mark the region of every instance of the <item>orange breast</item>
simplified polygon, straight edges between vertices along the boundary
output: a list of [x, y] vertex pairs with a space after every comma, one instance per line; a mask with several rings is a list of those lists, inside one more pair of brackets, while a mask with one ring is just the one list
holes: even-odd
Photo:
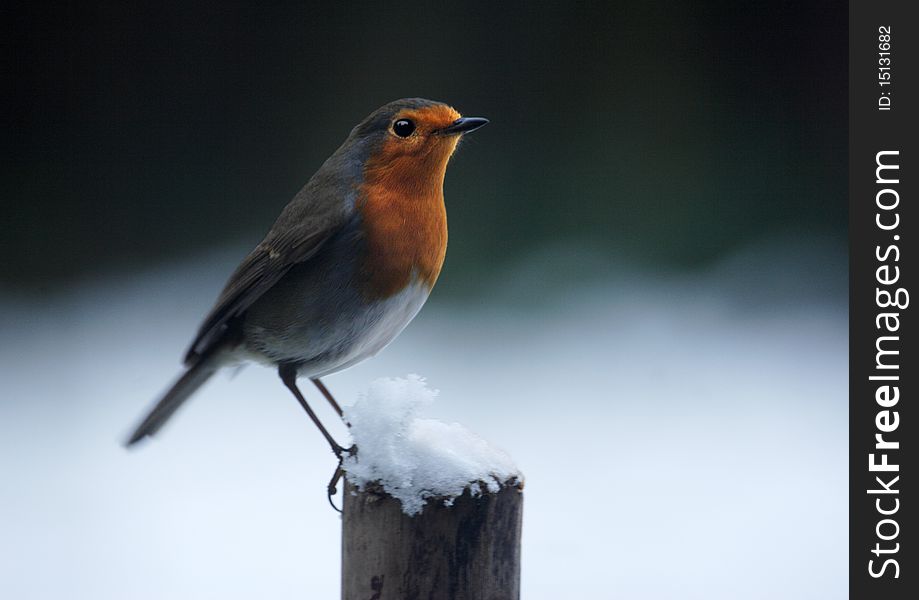
[[455, 146], [455, 141], [446, 139], [423, 153], [401, 154], [387, 151], [387, 143], [366, 165], [358, 205], [362, 216], [366, 238], [366, 255], [362, 266], [365, 298], [385, 298], [400, 292], [417, 276], [430, 290], [436, 281], [444, 260], [447, 242], [447, 224], [443, 193], [443, 181], [447, 163]]

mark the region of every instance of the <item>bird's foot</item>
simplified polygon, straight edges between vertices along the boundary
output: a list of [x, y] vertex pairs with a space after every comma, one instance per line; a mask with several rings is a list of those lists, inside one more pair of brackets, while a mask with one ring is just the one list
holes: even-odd
[[332, 450], [333, 452], [339, 460], [339, 464], [343, 461], [345, 454], [352, 456], [356, 454], [357, 450], [355, 444], [348, 448], [345, 448], [337, 443], [333, 445]]
[[343, 476], [344, 472], [342, 465], [344, 458], [344, 452], [351, 456], [355, 455], [357, 451], [357, 447], [353, 445], [347, 449], [339, 446], [336, 453], [339, 459], [339, 461], [335, 471], [327, 487], [327, 493], [329, 502], [334, 509], [341, 513], [341, 509], [334, 504], [333, 498], [336, 493], [337, 495], [337, 485]]
[[337, 485], [343, 475], [343, 471], [339, 463], [327, 487], [327, 492], [329, 501], [333, 508], [339, 512], [342, 511], [333, 503], [333, 498], [337, 491]]

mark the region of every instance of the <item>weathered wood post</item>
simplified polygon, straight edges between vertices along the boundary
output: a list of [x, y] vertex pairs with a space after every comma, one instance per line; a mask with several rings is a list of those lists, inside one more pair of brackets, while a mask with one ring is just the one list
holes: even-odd
[[429, 500], [420, 513], [410, 516], [404, 513], [400, 502], [384, 492], [381, 487], [372, 485], [359, 492], [351, 483], [345, 483], [343, 506], [342, 600], [517, 600], [520, 595], [520, 559], [523, 498], [522, 486], [514, 480], [501, 486], [497, 492], [472, 495], [468, 489], [448, 505], [435, 499]]

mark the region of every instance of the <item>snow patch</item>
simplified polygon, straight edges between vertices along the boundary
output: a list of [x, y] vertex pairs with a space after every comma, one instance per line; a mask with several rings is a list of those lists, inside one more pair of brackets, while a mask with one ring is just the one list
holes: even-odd
[[428, 388], [422, 376], [410, 375], [406, 378], [383, 378], [375, 380], [354, 405], [344, 409], [344, 420], [349, 423], [352, 439], [358, 449], [358, 455], [345, 458], [344, 465], [348, 481], [361, 489], [372, 483], [379, 483], [386, 492], [401, 502], [403, 512], [411, 516], [420, 512], [429, 499], [438, 499], [449, 505], [467, 489], [474, 495], [498, 491], [503, 484], [513, 480], [522, 481], [522, 476], [510, 457], [461, 425], [417, 417], [423, 408], [431, 404], [439, 391]]

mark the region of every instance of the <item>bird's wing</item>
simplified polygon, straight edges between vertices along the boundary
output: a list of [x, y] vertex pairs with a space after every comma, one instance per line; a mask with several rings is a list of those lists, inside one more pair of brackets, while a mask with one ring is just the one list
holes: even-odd
[[317, 202], [318, 198], [309, 199], [308, 189], [304, 189], [284, 210], [266, 237], [242, 262], [229, 279], [214, 306], [203, 322], [185, 357], [185, 363], [190, 365], [221, 341], [229, 328], [230, 323], [280, 280], [294, 265], [308, 261], [321, 249], [323, 245], [343, 224], [347, 217], [347, 212], [342, 210], [344, 203], [340, 197], [332, 201]]

